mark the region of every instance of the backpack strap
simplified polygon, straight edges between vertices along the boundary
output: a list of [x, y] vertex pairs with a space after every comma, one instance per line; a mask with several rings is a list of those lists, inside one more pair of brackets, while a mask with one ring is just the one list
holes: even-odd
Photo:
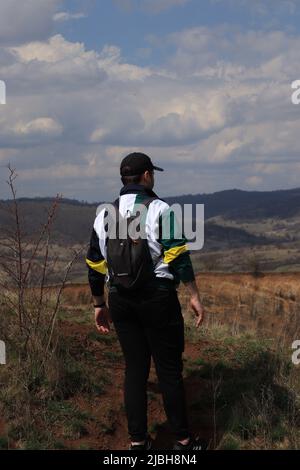
[[119, 209], [119, 205], [120, 199], [119, 196], [113, 203], [114, 206], [118, 209]]
[[[161, 199], [157, 196], [151, 196], [149, 197], [140, 203], [141, 204], [145, 206], [145, 208], [143, 212], [142, 213], [142, 217], [144, 213], [144, 212], [149, 206], [152, 201], [157, 199]], [[112, 203], [117, 210], [117, 218], [122, 217], [119, 211], [119, 209], [120, 197], [119, 197]], [[107, 242], [107, 239], [106, 240]]]

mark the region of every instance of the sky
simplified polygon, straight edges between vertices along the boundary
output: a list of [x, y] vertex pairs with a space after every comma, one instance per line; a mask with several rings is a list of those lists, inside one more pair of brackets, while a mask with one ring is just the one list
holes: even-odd
[[17, 172], [17, 196], [24, 197], [62, 196], [91, 202], [112, 199], [120, 189], [119, 165], [122, 158], [132, 151], [141, 151], [148, 154], [156, 165], [163, 167], [166, 171], [156, 173], [156, 190], [161, 197], [185, 194], [207, 193], [234, 188], [259, 191], [300, 187], [299, 132], [300, 105], [293, 104], [291, 83], [300, 78], [300, 0], [21, 0], [0, 0], [0, 79], [6, 83], [6, 104], [0, 104], [0, 199], [11, 197], [6, 183], [9, 163]]

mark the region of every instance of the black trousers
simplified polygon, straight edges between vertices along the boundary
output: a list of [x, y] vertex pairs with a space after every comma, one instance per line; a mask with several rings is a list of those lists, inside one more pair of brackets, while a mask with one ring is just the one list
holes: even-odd
[[176, 289], [155, 287], [153, 288], [144, 288], [134, 295], [127, 293], [119, 293], [114, 287], [109, 290], [109, 305], [111, 316], [125, 359], [125, 371], [124, 398], [128, 424], [128, 431], [132, 441], [139, 441], [144, 440], [147, 434], [147, 383], [152, 355], [163, 400], [165, 412], [172, 431], [177, 440], [184, 439], [189, 436], [185, 393], [182, 375], [182, 353], [184, 349], [184, 322]]

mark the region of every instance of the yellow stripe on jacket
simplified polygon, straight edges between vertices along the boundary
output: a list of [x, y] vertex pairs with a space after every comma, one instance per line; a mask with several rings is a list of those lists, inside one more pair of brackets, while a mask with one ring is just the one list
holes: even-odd
[[181, 254], [187, 251], [187, 246], [185, 243], [184, 245], [178, 246], [173, 247], [169, 249], [164, 252], [164, 263], [169, 263], [179, 256]]
[[102, 274], [106, 274], [107, 270], [107, 263], [105, 259], [97, 262], [94, 262], [86, 258], [86, 262], [89, 267], [95, 271], [100, 273]]

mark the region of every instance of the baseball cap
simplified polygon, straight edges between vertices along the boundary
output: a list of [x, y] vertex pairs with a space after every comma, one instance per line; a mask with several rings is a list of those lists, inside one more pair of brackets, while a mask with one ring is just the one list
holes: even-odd
[[121, 176], [130, 176], [139, 175], [143, 173], [148, 170], [149, 171], [157, 170], [158, 171], [164, 171], [163, 169], [157, 166], [154, 166], [149, 156], [143, 153], [135, 152], [126, 156], [122, 161], [120, 167], [120, 172]]

